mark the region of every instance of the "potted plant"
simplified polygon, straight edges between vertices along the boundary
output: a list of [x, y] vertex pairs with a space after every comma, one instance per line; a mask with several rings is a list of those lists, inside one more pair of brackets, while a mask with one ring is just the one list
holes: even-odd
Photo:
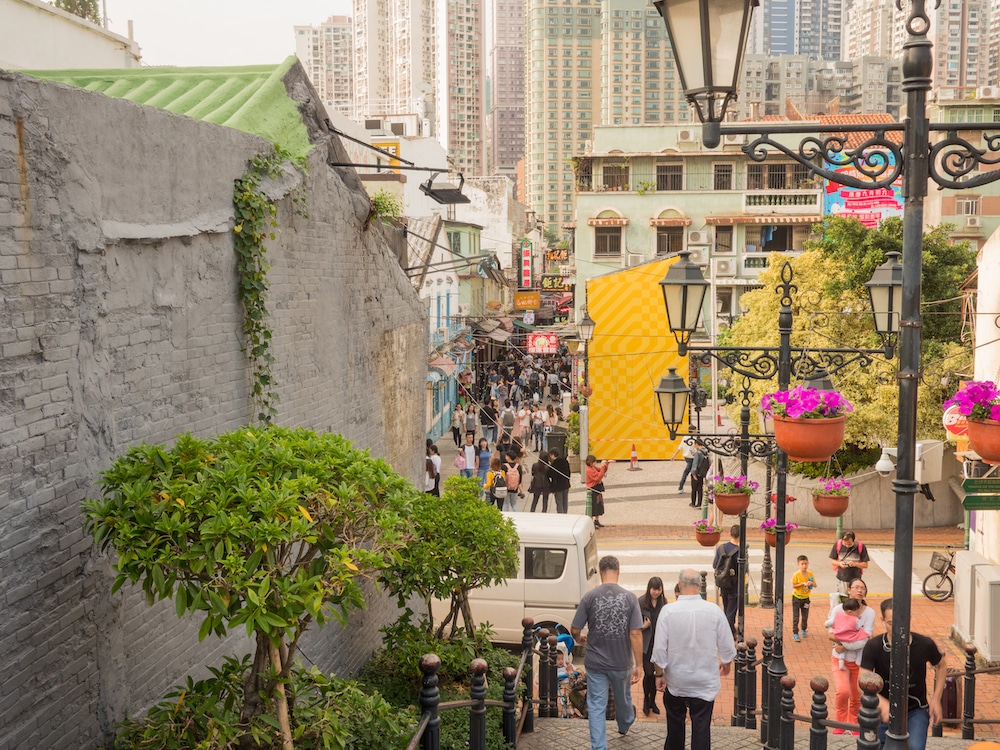
[[693, 522], [696, 539], [701, 546], [709, 547], [713, 547], [719, 542], [721, 534], [721, 527], [714, 526], [705, 519], [699, 519]]
[[710, 482], [708, 489], [714, 499], [716, 507], [719, 511], [728, 515], [738, 515], [742, 513], [748, 508], [751, 494], [757, 490], [759, 486], [757, 482], [750, 480], [745, 476], [731, 477], [724, 477], [716, 475]]
[[[773, 518], [768, 518], [760, 525], [760, 529], [764, 531], [766, 543], [771, 547], [775, 547], [777, 540], [777, 521]], [[798, 528], [798, 524], [793, 522], [787, 522], [785, 532], [785, 545], [789, 542], [792, 531]]]
[[843, 515], [847, 508], [849, 503], [850, 481], [840, 478], [820, 478], [821, 484], [812, 490], [813, 502], [814, 507], [818, 514], [825, 517], [838, 517]]
[[952, 406], [957, 406], [961, 414], [967, 417], [969, 445], [984, 461], [1000, 462], [1000, 390], [997, 385], [989, 381], [968, 381], [961, 386], [954, 396], [943, 404], [943, 408], [947, 409]]
[[800, 385], [788, 391], [782, 391], [766, 394], [762, 400], [762, 410], [773, 419], [776, 444], [788, 455], [790, 460], [813, 462], [827, 461], [843, 443], [846, 414], [853, 411], [851, 403], [838, 392], [818, 389]]

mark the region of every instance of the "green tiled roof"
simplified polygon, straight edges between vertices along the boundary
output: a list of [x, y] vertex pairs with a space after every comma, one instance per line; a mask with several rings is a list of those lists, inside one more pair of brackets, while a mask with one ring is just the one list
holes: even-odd
[[40, 79], [54, 81], [165, 110], [260, 136], [280, 145], [295, 156], [304, 156], [310, 151], [311, 145], [296, 102], [289, 97], [283, 82], [284, 77], [298, 59], [291, 56], [279, 65], [191, 68], [153, 67], [129, 69], [22, 71], [28, 75]]

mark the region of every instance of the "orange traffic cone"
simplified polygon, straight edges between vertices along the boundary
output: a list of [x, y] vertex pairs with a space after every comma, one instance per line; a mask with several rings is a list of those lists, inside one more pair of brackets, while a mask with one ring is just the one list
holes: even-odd
[[630, 461], [630, 465], [629, 470], [634, 471], [641, 470], [641, 467], [638, 466], [638, 460], [636, 448], [633, 442], [631, 452]]

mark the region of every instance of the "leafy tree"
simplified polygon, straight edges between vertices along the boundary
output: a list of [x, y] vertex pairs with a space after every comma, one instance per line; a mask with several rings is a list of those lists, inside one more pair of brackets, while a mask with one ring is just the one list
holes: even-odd
[[429, 605], [431, 599], [450, 599], [449, 613], [437, 627], [436, 636], [443, 639], [446, 628], [451, 625], [449, 637], [454, 637], [458, 629], [458, 617], [461, 612], [469, 637], [475, 634], [474, 621], [468, 599], [469, 590], [496, 584], [516, 574], [518, 565], [518, 537], [512, 522], [495, 507], [481, 501], [478, 479], [454, 476], [445, 481], [441, 498], [424, 493], [413, 501], [411, 521], [414, 539], [397, 559], [382, 572], [382, 582], [389, 591], [397, 595], [401, 607], [416, 592]]
[[99, 25], [102, 23], [98, 0], [53, 0], [52, 5], [60, 9], [78, 16]]
[[[207, 440], [181, 435], [172, 448], [144, 444], [132, 448], [101, 475], [102, 499], [88, 499], [84, 505], [88, 528], [102, 551], [112, 546], [117, 554], [114, 593], [126, 582], [142, 585], [148, 602], [173, 598], [178, 618], [189, 612], [204, 615], [198, 638], [242, 626], [256, 639], [256, 652], [240, 692], [240, 723], [245, 728], [262, 716], [279, 729], [283, 745], [291, 745], [294, 698], [286, 694], [300, 638], [312, 622], [322, 626], [331, 615], [343, 623], [348, 613], [365, 605], [362, 581], [395, 562], [408, 541], [413, 502], [425, 496], [383, 462], [353, 448], [342, 436], [273, 426], [245, 428]], [[252, 746], [244, 735], [241, 746]]]

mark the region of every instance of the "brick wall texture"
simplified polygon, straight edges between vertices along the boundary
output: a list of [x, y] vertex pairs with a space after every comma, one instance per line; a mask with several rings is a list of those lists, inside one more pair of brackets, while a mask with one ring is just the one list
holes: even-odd
[[[243, 133], [79, 90], [0, 71], [0, 604], [0, 750], [108, 747], [116, 720], [147, 708], [189, 673], [200, 677], [225, 654], [251, 650], [244, 633], [197, 643], [198, 619], [177, 620], [170, 602], [148, 607], [139, 591], [124, 589], [111, 597], [110, 557], [97, 554], [84, 528], [80, 502], [95, 495], [97, 475], [131, 444], [169, 442], [181, 432], [207, 436], [237, 428], [251, 420], [231, 230], [233, 180], [246, 172], [248, 158], [269, 148], [265, 141]], [[278, 423], [342, 433], [412, 478], [422, 473], [423, 409], [427, 324], [422, 307], [391, 251], [384, 226], [363, 227], [369, 206], [354, 173], [325, 166], [343, 154], [339, 141], [322, 140], [311, 154], [306, 182], [308, 219], [296, 213], [289, 197], [280, 200], [277, 236], [269, 247]], [[323, 669], [347, 675], [362, 665], [377, 644], [378, 628], [393, 618], [395, 607], [371, 590], [368, 610], [354, 616], [346, 629], [331, 625], [305, 639], [303, 655]]]

